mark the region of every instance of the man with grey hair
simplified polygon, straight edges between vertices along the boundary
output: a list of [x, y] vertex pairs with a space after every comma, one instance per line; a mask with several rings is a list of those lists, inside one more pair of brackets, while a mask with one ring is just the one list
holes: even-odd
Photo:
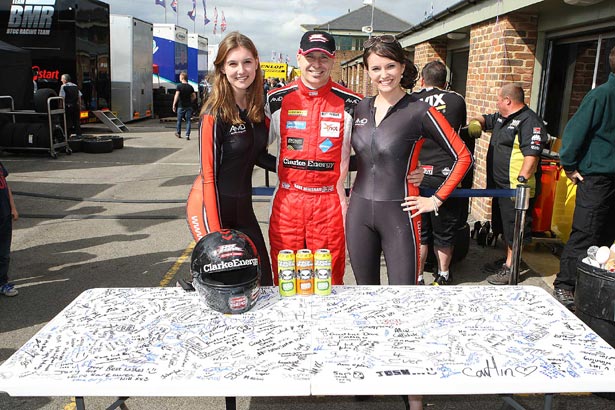
[[[487, 114], [471, 119], [468, 129], [470, 136], [478, 137], [483, 130], [492, 131], [487, 157], [487, 188], [514, 189], [519, 184], [530, 185], [530, 202], [524, 229], [525, 243], [531, 240], [531, 218], [535, 197], [539, 191], [540, 183], [540, 156], [543, 148], [547, 141], [547, 133], [542, 119], [524, 103], [524, 90], [519, 84], [506, 83], [498, 91], [496, 105], [498, 112], [493, 114]], [[493, 198], [492, 207], [492, 225], [501, 227], [507, 247], [507, 255], [504, 263], [494, 267], [494, 273], [486, 278], [488, 282], [495, 285], [504, 285], [509, 283], [512, 260], [512, 246], [516, 213], [514, 203], [515, 198]], [[486, 271], [490, 268], [486, 264]]]
[[67, 123], [67, 137], [70, 137], [74, 133], [77, 137], [81, 137], [80, 119], [81, 103], [82, 94], [77, 85], [71, 82], [71, 78], [69, 74], [62, 74], [61, 79], [62, 85], [60, 89], [59, 96], [64, 98], [65, 106], [65, 112]]

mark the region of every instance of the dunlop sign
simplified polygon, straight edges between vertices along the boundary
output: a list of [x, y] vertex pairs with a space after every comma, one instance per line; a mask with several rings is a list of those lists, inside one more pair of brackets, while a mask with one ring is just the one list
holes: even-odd
[[286, 63], [264, 62], [260, 63], [261, 70], [263, 70], [265, 78], [278, 78], [287, 79], [287, 69], [288, 65]]

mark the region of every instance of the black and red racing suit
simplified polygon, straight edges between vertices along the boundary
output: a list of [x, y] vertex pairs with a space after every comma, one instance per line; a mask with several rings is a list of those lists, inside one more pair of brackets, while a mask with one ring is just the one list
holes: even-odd
[[405, 197], [419, 195], [419, 189], [407, 181], [407, 175], [417, 167], [419, 154], [424, 138], [432, 139], [455, 159], [451, 171], [434, 194], [443, 202], [461, 181], [472, 163], [472, 156], [461, 139], [442, 115], [435, 108], [411, 95], [405, 95], [391, 108], [376, 127], [375, 120], [374, 97], [367, 98], [358, 104], [355, 111], [352, 143], [357, 159], [357, 174], [352, 190], [346, 223], [347, 243], [351, 264], [358, 285], [374, 285], [380, 283], [380, 255], [384, 252], [390, 285], [415, 285], [418, 270], [420, 246], [420, 217], [410, 218], [410, 212], [404, 212], [401, 205]]
[[307, 87], [300, 79], [287, 86], [270, 92], [268, 96], [265, 111], [269, 122], [269, 142], [278, 141], [277, 169], [278, 183], [272, 200], [269, 233], [272, 267], [277, 272], [277, 258], [280, 250], [289, 249], [295, 251], [305, 248], [313, 250], [326, 248], [332, 252], [332, 284], [343, 284], [345, 265], [345, 245], [344, 222], [347, 205], [343, 179], [347, 176], [350, 153], [350, 137], [352, 129], [352, 116], [355, 105], [361, 100], [360, 96], [330, 80], [325, 86], [315, 90]]
[[196, 241], [211, 232], [218, 231], [223, 228], [239, 230], [249, 236], [257, 248], [261, 266], [261, 286], [272, 286], [272, 272], [265, 242], [252, 206], [252, 173], [255, 164], [267, 169], [273, 170], [273, 164], [266, 151], [267, 141], [267, 131], [264, 123], [251, 123], [245, 111], [241, 111], [240, 116], [244, 124], [229, 124], [209, 114], [202, 115], [199, 133], [199, 147], [200, 171], [194, 182], [188, 198], [186, 210], [189, 228]]

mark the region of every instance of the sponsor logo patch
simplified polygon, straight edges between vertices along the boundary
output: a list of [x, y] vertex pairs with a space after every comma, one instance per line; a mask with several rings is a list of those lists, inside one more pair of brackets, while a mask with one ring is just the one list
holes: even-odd
[[283, 167], [288, 168], [304, 170], [325, 171], [329, 171], [334, 169], [334, 162], [328, 162], [309, 160], [283, 158]]
[[241, 310], [246, 308], [248, 303], [247, 297], [245, 296], [237, 296], [229, 298], [228, 302], [230, 310]]
[[288, 110], [287, 113], [290, 116], [307, 116], [308, 114], [308, 110]]
[[333, 145], [332, 141], [328, 138], [320, 144], [319, 147], [320, 148], [322, 152], [327, 152]]
[[302, 151], [303, 147], [303, 138], [288, 137], [287, 140], [287, 148], [288, 150], [297, 151]]
[[422, 166], [424, 170], [424, 175], [433, 175], [433, 168], [435, 168], [431, 165], [422, 165]]
[[536, 134], [540, 134], [541, 132], [541, 127], [534, 127], [533, 129], [533, 133]]
[[450, 174], [451, 170], [449, 167], [445, 167], [442, 171], [442, 173], [444, 176], [448, 176]]
[[306, 125], [307, 126], [305, 121], [287, 121], [286, 124], [286, 128], [289, 129], [297, 129], [302, 130], [306, 129]]
[[342, 115], [341, 113], [331, 112], [321, 112], [321, 118], [329, 118], [338, 119], [342, 119]]
[[239, 124], [237, 125], [232, 125], [230, 129], [230, 134], [233, 135], [234, 135], [246, 132], [246, 128], [245, 124]]
[[339, 138], [341, 129], [341, 123], [337, 122], [329, 121], [322, 121], [320, 125], [320, 137], [328, 137]]
[[357, 118], [354, 123], [355, 126], [363, 126], [367, 124], [368, 123], [368, 119], [366, 118]]

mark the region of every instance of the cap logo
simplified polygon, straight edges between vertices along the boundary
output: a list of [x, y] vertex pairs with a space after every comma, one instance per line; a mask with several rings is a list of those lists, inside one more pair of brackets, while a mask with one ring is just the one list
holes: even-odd
[[312, 42], [321, 42], [326, 43], [328, 42], [327, 38], [324, 35], [320, 34], [313, 34], [309, 36], [309, 41]]

